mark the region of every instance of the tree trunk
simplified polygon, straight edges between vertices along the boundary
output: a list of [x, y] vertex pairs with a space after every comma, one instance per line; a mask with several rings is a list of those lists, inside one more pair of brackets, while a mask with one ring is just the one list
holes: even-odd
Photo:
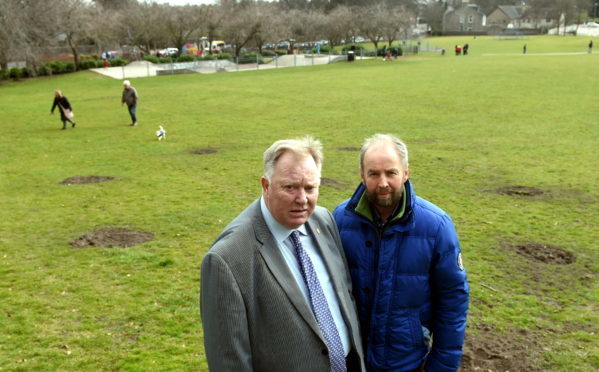
[[72, 37], [73, 36], [69, 34], [67, 37], [67, 41], [71, 50], [73, 54], [75, 68], [75, 72], [79, 70], [78, 61], [79, 57], [77, 49], [73, 42]]

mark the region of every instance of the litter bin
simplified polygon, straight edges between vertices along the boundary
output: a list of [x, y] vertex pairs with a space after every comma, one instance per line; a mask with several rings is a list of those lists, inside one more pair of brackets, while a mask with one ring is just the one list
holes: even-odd
[[348, 51], [347, 57], [347, 61], [349, 62], [353, 62], [355, 59], [355, 52], [350, 50], [351, 51]]

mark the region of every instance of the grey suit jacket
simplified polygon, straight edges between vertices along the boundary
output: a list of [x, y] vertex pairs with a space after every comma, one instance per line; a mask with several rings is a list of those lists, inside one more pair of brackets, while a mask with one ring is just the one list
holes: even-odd
[[[205, 348], [209, 369], [214, 372], [238, 371], [293, 372], [327, 372], [331, 369], [326, 344], [309, 304], [301, 292], [287, 264], [263, 218], [259, 200], [253, 203], [224, 229], [202, 261], [200, 303]], [[331, 214], [324, 208], [318, 206], [306, 224], [319, 248], [332, 280], [346, 324], [350, 333], [351, 348], [360, 370], [364, 370], [363, 354], [355, 305], [351, 291], [351, 281], [337, 228]]]

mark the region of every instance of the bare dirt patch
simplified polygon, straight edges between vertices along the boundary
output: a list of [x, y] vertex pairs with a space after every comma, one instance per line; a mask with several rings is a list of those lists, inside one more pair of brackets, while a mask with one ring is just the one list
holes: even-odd
[[80, 184], [95, 183], [99, 183], [113, 180], [114, 178], [115, 177], [105, 176], [76, 176], [65, 179], [61, 182], [60, 183], [60, 184], [65, 185]]
[[334, 179], [323, 177], [321, 179], [321, 185], [327, 186], [336, 189], [341, 190], [345, 189], [346, 185], [345, 183]]
[[85, 234], [77, 238], [69, 244], [76, 248], [99, 247], [106, 248], [119, 247], [131, 247], [154, 239], [154, 235], [150, 233], [141, 231], [131, 230], [125, 228], [109, 227]]
[[526, 243], [528, 244], [516, 245], [507, 245], [503, 248], [514, 251], [529, 260], [546, 264], [559, 265], [567, 265], [575, 262], [576, 258], [574, 254], [560, 247], [536, 243]]
[[360, 151], [360, 148], [356, 147], [341, 147], [337, 149], [340, 151]]
[[515, 186], [509, 186], [501, 187], [491, 191], [498, 194], [507, 195], [530, 196], [535, 196], [545, 194], [542, 190], [534, 187], [514, 185]]
[[218, 149], [214, 148], [203, 148], [199, 149], [194, 149], [190, 151], [190, 153], [198, 155], [203, 155], [217, 153], [218, 151]]
[[459, 370], [463, 372], [512, 371], [519, 371], [538, 372], [543, 369], [537, 366], [540, 358], [540, 346], [539, 335], [525, 330], [520, 330], [504, 334], [495, 331], [491, 328], [486, 326], [475, 326], [476, 332], [466, 332], [465, 343], [461, 365]]

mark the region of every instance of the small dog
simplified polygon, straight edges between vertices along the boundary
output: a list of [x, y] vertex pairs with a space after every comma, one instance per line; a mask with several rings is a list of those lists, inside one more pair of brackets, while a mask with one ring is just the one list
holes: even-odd
[[156, 135], [158, 140], [166, 139], [166, 130], [162, 127], [164, 126], [159, 126], [160, 129], [156, 131]]

